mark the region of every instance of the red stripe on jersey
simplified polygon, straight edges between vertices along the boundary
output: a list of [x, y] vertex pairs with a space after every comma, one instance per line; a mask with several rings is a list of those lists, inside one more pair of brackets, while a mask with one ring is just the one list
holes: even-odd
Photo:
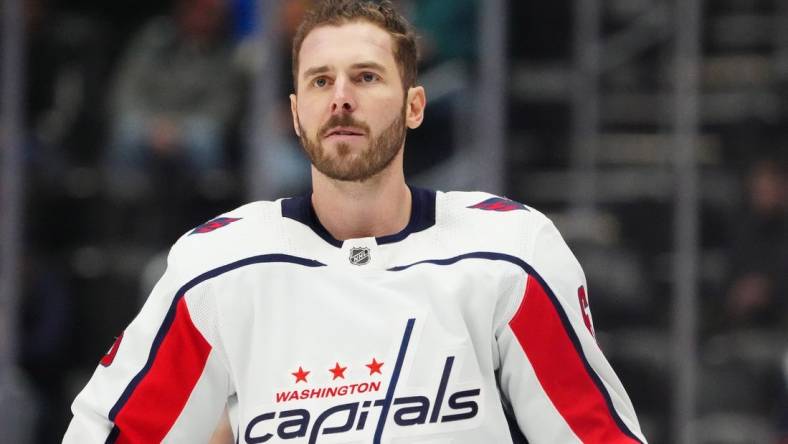
[[145, 443], [161, 442], [179, 416], [187, 401], [205, 366], [211, 347], [194, 325], [185, 302], [185, 298], [181, 298], [177, 305], [175, 318], [159, 349], [150, 369], [115, 418], [115, 425], [119, 431], [116, 443], [121, 444], [147, 442]]
[[583, 443], [590, 444], [638, 443], [620, 429], [609, 409], [605, 398], [592, 378], [567, 331], [557, 310], [546, 291], [537, 279], [529, 275], [523, 300], [516, 314], [509, 324], [514, 334], [527, 356], [543, 389], [553, 404], [575, 434]]

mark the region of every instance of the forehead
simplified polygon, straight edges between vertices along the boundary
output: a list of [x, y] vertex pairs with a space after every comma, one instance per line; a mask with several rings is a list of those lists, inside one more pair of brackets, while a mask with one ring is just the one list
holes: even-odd
[[389, 33], [380, 27], [368, 22], [359, 21], [342, 24], [338, 26], [328, 25], [318, 27], [309, 32], [302, 44], [299, 55], [299, 71], [302, 72], [310, 67], [326, 65], [336, 67], [345, 64], [351, 64], [361, 61], [374, 61], [386, 65], [395, 65], [392, 37]]

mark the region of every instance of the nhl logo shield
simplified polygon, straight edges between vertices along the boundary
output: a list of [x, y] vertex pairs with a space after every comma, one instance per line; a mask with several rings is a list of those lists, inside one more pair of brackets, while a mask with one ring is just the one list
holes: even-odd
[[365, 247], [354, 247], [350, 249], [349, 255], [349, 259], [351, 264], [360, 266], [365, 265], [369, 263], [371, 259], [369, 248]]

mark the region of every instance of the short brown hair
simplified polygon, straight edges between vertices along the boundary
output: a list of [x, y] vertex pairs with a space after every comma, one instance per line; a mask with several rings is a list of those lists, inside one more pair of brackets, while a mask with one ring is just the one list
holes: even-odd
[[314, 29], [321, 26], [337, 26], [356, 21], [367, 21], [382, 28], [390, 34], [394, 43], [394, 57], [398, 65], [403, 84], [405, 90], [416, 85], [418, 55], [415, 35], [405, 18], [397, 12], [389, 0], [383, 0], [376, 2], [368, 0], [322, 0], [313, 8], [307, 12], [294, 37], [292, 51], [292, 66], [294, 89], [297, 90], [298, 81], [299, 53], [305, 37]]

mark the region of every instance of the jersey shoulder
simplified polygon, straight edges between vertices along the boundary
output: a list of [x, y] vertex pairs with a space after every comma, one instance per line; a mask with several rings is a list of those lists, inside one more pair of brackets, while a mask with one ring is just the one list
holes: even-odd
[[498, 252], [523, 257], [536, 237], [547, 227], [553, 227], [550, 219], [541, 212], [532, 207], [511, 199], [485, 192], [472, 191], [474, 192], [452, 191], [439, 194], [438, 212], [437, 217], [443, 229], [467, 249]]
[[171, 248], [168, 260], [170, 267], [174, 265], [192, 275], [240, 260], [259, 255], [284, 252], [284, 236], [282, 235], [281, 208], [279, 201], [256, 201], [242, 206], [217, 216], [189, 230], [180, 237]]

